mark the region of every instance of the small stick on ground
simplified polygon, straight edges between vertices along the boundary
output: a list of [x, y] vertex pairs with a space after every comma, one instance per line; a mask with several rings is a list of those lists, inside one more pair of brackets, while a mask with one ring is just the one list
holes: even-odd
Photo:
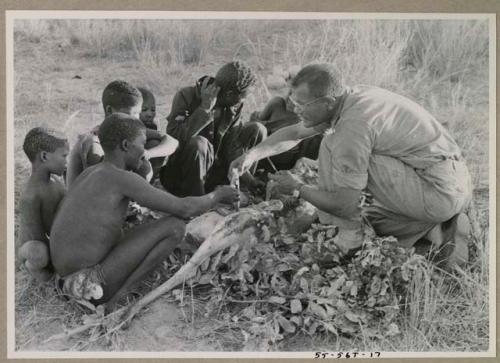
[[102, 326], [105, 320], [111, 317], [116, 315], [120, 317], [125, 313], [127, 307], [123, 307], [105, 316], [100, 319], [90, 323], [82, 325], [70, 330], [66, 330], [62, 333], [56, 334], [50, 337], [43, 342], [45, 343], [56, 340], [66, 339], [84, 332], [94, 327], [98, 326]]
[[92, 323], [86, 324], [70, 330], [66, 330], [62, 333], [54, 335], [45, 340], [44, 343], [47, 343], [51, 341], [63, 339], [66, 339], [84, 332], [94, 327], [98, 326], [102, 323], [100, 322], [96, 322]]

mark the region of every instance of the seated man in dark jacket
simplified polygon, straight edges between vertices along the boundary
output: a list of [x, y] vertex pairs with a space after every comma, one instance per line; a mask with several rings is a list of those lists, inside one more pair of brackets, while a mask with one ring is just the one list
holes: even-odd
[[[255, 82], [255, 77], [251, 70], [241, 62], [235, 61], [225, 65], [219, 70], [214, 78], [206, 76], [202, 78], [193, 86], [183, 88], [176, 93], [173, 100], [171, 111], [168, 117], [167, 133], [179, 140], [179, 147], [161, 170], [160, 180], [166, 190], [179, 196], [198, 196], [212, 190], [218, 185], [227, 184], [228, 169], [231, 162], [249, 149], [261, 142], [267, 135], [266, 127], [256, 121], [243, 124], [240, 118], [244, 99]], [[259, 182], [252, 176], [255, 166], [241, 177], [241, 184], [251, 188], [258, 186]]]

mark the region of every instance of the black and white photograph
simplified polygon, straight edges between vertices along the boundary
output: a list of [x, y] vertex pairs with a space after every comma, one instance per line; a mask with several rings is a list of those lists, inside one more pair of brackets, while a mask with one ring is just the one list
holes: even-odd
[[113, 357], [295, 357], [299, 358], [495, 357], [495, 283], [496, 154], [495, 97], [495, 14], [164, 12], [7, 11], [7, 59], [8, 353], [10, 358]]

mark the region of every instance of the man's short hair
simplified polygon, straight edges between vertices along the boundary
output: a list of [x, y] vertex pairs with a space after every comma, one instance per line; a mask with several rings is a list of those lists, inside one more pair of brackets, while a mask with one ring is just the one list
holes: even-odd
[[135, 106], [142, 101], [142, 96], [140, 91], [135, 87], [124, 81], [120, 80], [115, 80], [107, 85], [104, 90], [102, 96], [102, 103], [105, 110], [108, 105], [117, 110], [124, 108], [130, 108]]
[[155, 98], [152, 92], [149, 90], [143, 87], [137, 87], [137, 88], [140, 92], [142, 96], [143, 100], [145, 100], [146, 98], [153, 99], [151, 100], [155, 101]]
[[131, 141], [139, 135], [141, 130], [145, 130], [144, 124], [138, 119], [130, 115], [122, 113], [114, 113], [105, 118], [105, 119], [99, 128], [98, 135], [99, 140], [102, 147], [105, 152], [109, 152], [114, 150], [121, 144], [123, 140], [127, 140]]
[[41, 127], [35, 127], [28, 132], [25, 137], [23, 144], [23, 149], [29, 160], [32, 162], [35, 160], [39, 152], [43, 151], [50, 152], [54, 152], [57, 148], [64, 147], [67, 142], [66, 137], [61, 133], [55, 130], [49, 128]]
[[335, 65], [328, 63], [320, 63], [316, 64], [311, 64], [307, 65], [300, 70], [291, 81], [292, 89], [306, 82], [312, 95], [316, 97], [327, 96], [339, 96], [344, 92], [345, 88], [342, 75]]
[[227, 91], [231, 90], [240, 93], [244, 92], [246, 89], [255, 84], [256, 78], [252, 71], [248, 66], [243, 63], [239, 61], [233, 61], [222, 66], [218, 71], [215, 77], [217, 85], [220, 87], [222, 91]]

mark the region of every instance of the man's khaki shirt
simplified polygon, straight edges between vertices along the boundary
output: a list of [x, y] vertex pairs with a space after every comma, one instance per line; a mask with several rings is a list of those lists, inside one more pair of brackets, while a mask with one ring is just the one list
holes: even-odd
[[341, 187], [351, 187], [357, 189], [366, 188], [368, 176], [368, 169], [371, 155], [381, 155], [395, 158], [415, 169], [425, 169], [447, 158], [458, 158], [461, 154], [460, 150], [456, 143], [445, 129], [430, 113], [413, 101], [405, 97], [377, 87], [362, 85], [358, 85], [349, 90], [339, 114], [332, 124], [332, 136], [329, 143], [325, 146], [334, 157], [333, 163], [336, 170], [335, 184]]

